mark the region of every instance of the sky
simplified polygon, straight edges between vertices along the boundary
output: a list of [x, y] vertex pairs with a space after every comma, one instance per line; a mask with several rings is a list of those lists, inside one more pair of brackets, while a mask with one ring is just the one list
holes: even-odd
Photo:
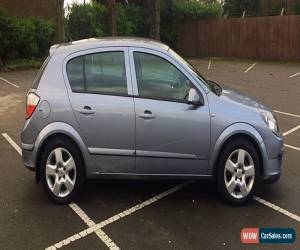
[[[69, 4], [70, 5], [74, 2], [81, 3], [85, 2], [83, 1], [85, 0], [65, 0], [65, 4], [64, 2], [65, 7]], [[86, 0], [86, 4], [87, 3], [91, 0]]]

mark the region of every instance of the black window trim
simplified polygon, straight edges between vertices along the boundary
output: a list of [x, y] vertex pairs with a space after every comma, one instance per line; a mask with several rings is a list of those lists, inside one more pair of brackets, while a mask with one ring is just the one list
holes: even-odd
[[33, 89], [37, 89], [41, 80], [42, 77], [51, 58], [49, 54], [46, 59], [44, 61], [38, 72], [36, 73], [34, 78], [32, 84], [31, 88]]

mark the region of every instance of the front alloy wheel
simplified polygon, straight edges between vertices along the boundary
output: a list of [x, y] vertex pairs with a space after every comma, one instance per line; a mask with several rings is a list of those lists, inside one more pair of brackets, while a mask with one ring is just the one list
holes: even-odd
[[227, 144], [226, 144], [220, 154], [218, 163], [217, 168], [216, 176], [217, 186], [219, 193], [224, 199], [234, 205], [241, 205], [251, 199], [254, 194], [255, 190], [260, 178], [260, 160], [259, 155], [254, 145], [244, 137], [231, 141]]
[[254, 183], [255, 177], [255, 169], [253, 160], [251, 156], [248, 152], [243, 149], [238, 149], [231, 153], [226, 162], [224, 170], [224, 179], [227, 190], [230, 195], [235, 198], [240, 199], [246, 197], [252, 189]]

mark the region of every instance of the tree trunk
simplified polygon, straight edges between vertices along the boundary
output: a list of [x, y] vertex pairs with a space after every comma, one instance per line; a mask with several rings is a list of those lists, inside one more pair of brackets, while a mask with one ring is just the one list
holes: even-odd
[[56, 21], [56, 42], [59, 43], [64, 43], [65, 41], [65, 30], [64, 6], [64, 0], [54, 0], [55, 2]]
[[160, 0], [148, 0], [148, 3], [150, 11], [150, 21], [149, 19], [150, 30], [149, 34], [150, 38], [157, 39], [155, 40], [160, 40]]
[[116, 0], [108, 0], [108, 8], [109, 30], [111, 36], [115, 36], [117, 35], [117, 31], [116, 14]]

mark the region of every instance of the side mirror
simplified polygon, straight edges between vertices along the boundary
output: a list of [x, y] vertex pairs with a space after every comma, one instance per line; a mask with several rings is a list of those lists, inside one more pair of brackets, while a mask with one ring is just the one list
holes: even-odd
[[188, 98], [188, 103], [194, 105], [199, 106], [204, 104], [203, 98], [200, 98], [200, 97], [197, 91], [193, 88], [192, 87], [189, 91]]

